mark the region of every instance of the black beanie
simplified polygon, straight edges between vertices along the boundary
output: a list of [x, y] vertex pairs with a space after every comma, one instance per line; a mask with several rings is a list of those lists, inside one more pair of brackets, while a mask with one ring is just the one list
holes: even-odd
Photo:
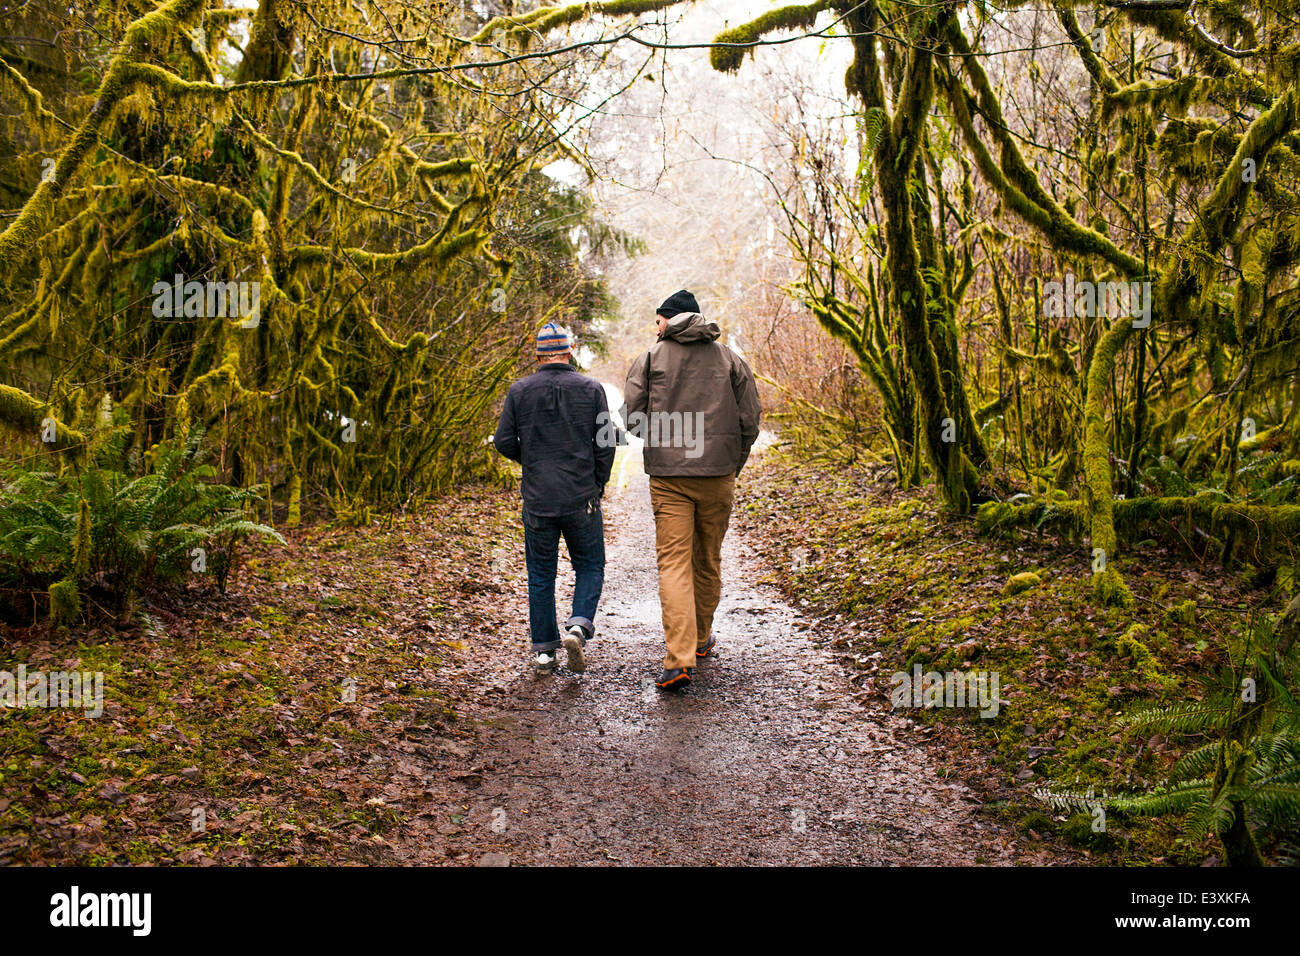
[[688, 291], [683, 289], [673, 294], [656, 310], [656, 314], [669, 319], [682, 312], [700, 312], [699, 307], [694, 296]]

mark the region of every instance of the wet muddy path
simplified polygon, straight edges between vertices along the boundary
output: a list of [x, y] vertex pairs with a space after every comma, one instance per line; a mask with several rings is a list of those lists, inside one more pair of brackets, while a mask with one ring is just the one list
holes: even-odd
[[[535, 677], [518, 627], [479, 647], [495, 659], [477, 670], [497, 674], [473, 714], [474, 740], [460, 744], [465, 765], [461, 818], [450, 831], [463, 839], [457, 854], [415, 826], [403, 853], [409, 862], [476, 861], [488, 864], [1004, 864], [1053, 862], [1042, 850], [1021, 846], [1015, 835], [983, 815], [965, 787], [937, 775], [926, 746], [908, 737], [902, 722], [850, 685], [827, 649], [807, 638], [805, 622], [769, 588], [752, 583], [762, 575], [733, 525], [724, 548], [724, 589], [715, 624], [719, 653], [697, 668], [694, 682], [681, 694], [663, 694], [653, 686], [663, 655], [654, 553], [654, 532], [645, 477], [635, 465], [621, 472], [622, 488], [606, 497], [607, 570], [596, 639], [588, 645], [589, 669], [579, 676], [561, 666], [549, 677]], [[563, 621], [572, 577], [562, 553], [559, 604]], [[522, 571], [522, 561], [512, 557], [511, 581]], [[502, 601], [523, 610], [513, 593]]]

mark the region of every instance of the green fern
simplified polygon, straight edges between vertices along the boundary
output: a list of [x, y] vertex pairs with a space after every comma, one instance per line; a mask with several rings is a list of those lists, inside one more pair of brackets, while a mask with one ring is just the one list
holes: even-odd
[[[195, 428], [185, 440], [160, 444], [142, 458], [124, 449], [128, 429], [112, 429], [96, 439], [92, 462], [75, 473], [16, 472], [0, 484], [0, 582], [15, 592], [47, 592], [63, 619], [77, 612], [76, 589], [91, 586], [102, 588], [123, 607], [140, 588], [189, 575], [193, 549], [203, 548], [216, 585], [223, 590], [238, 544], [252, 536], [283, 540], [272, 528], [248, 519], [249, 509], [264, 499], [265, 488], [238, 489], [214, 482], [217, 471], [203, 461], [202, 431]], [[148, 467], [132, 474], [132, 461]], [[80, 522], [82, 547], [76, 546]]]
[[[1300, 707], [1292, 690], [1297, 669], [1294, 645], [1281, 655], [1269, 621], [1255, 627], [1252, 621], [1245, 629], [1250, 637], [1236, 669], [1226, 668], [1212, 678], [1205, 699], [1173, 705], [1151, 706], [1125, 714], [1117, 720], [1115, 729], [1203, 738], [1169, 769], [1164, 785], [1146, 793], [1111, 796], [1103, 802], [1117, 812], [1143, 816], [1186, 815], [1187, 833], [1197, 839], [1211, 834], [1223, 839], [1234, 826], [1248, 830], [1243, 821], [1272, 824], [1281, 834], [1293, 833], [1300, 822]], [[1258, 700], [1243, 699], [1243, 676], [1249, 673], [1258, 679]], [[1245, 841], [1253, 843], [1253, 837], [1247, 832]], [[1223, 840], [1232, 857], [1229, 841]]]

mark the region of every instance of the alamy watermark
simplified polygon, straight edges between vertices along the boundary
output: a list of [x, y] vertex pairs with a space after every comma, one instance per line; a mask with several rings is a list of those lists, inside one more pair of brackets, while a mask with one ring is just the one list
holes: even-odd
[[1033, 796], [1058, 811], [1084, 813], [1089, 817], [1089, 827], [1092, 833], [1103, 834], [1107, 833], [1107, 819], [1104, 802], [1109, 799], [1104, 793], [1099, 797], [1090, 786], [1086, 793], [1080, 793], [1069, 791], [1055, 791], [1045, 788], [1038, 788], [1033, 792]]
[[889, 679], [893, 687], [890, 694], [892, 706], [896, 708], [966, 707], [978, 708], [982, 718], [996, 717], [1000, 708], [1000, 676], [998, 671], [950, 671], [942, 674], [934, 671], [922, 673], [921, 665], [916, 664], [911, 675], [898, 670]]
[[1088, 280], [1077, 280], [1073, 274], [1067, 272], [1063, 282], [1051, 281], [1043, 286], [1043, 315], [1048, 318], [1105, 316], [1115, 318], [1126, 315], [1134, 319], [1133, 328], [1147, 328], [1151, 320], [1151, 281], [1117, 282], [1095, 282]]
[[[646, 412], [634, 411], [627, 414], [626, 429], [628, 433], [644, 439], [647, 447], [653, 448], [668, 447], [685, 449], [684, 456], [689, 459], [702, 457], [704, 449], [704, 422], [705, 416], [703, 412], [657, 411]], [[612, 414], [606, 411], [597, 415], [598, 430], [596, 440], [598, 447], [616, 447], [619, 443], [620, 429]]]
[[138, 937], [147, 936], [151, 933], [151, 892], [96, 893], [80, 891], [79, 886], [73, 885], [68, 892], [55, 893], [50, 899], [51, 910], [49, 918], [50, 926], [58, 928], [99, 927], [122, 927], [131, 929], [133, 935]]
[[183, 274], [177, 273], [172, 281], [158, 280], [151, 289], [155, 297], [152, 307], [153, 316], [158, 317], [240, 318], [242, 328], [254, 328], [260, 323], [260, 281], [236, 281], [194, 280], [186, 281]]
[[48, 673], [40, 671], [28, 672], [25, 664], [19, 664], [16, 672], [0, 670], [0, 707], [13, 708], [52, 708], [83, 709], [87, 717], [100, 717], [103, 712], [103, 672], [52, 671]]

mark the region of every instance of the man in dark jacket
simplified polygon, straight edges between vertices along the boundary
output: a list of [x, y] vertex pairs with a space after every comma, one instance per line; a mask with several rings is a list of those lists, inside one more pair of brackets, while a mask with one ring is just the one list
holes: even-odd
[[[538, 673], [551, 673], [559, 646], [565, 646], [570, 670], [581, 673], [586, 667], [584, 647], [594, 633], [594, 619], [603, 585], [605, 559], [600, 501], [609, 477], [616, 449], [613, 443], [596, 440], [609, 413], [603, 387], [569, 365], [571, 343], [567, 331], [549, 322], [537, 335], [538, 372], [514, 383], [509, 389], [493, 441], [499, 452], [523, 465], [521, 488], [529, 594], [531, 642]], [[573, 607], [561, 640], [556, 620], [555, 585], [560, 534], [564, 536], [575, 575]]]
[[702, 316], [691, 292], [680, 289], [657, 309], [658, 342], [635, 362], [626, 380], [623, 416], [627, 430], [645, 440], [644, 467], [650, 479], [651, 502], [655, 517], [660, 599], [667, 652], [657, 687], [677, 690], [689, 682], [697, 660], [707, 657], [716, 644], [711, 629], [721, 590], [721, 545], [729, 522], [735, 483], [757, 436], [761, 410], [753, 375], [744, 360], [718, 340], [720, 327]]

